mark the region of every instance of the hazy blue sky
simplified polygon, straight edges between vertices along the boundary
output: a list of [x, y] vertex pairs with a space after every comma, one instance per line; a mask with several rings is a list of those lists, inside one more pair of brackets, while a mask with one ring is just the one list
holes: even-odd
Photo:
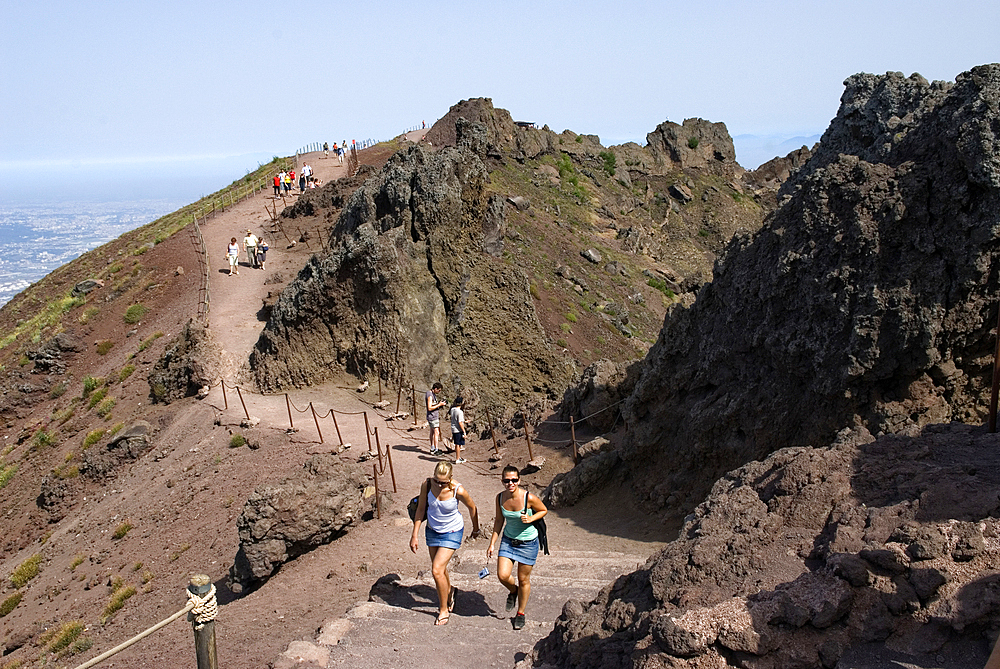
[[33, 178], [48, 169], [127, 170], [150, 159], [157, 170], [189, 171], [192, 157], [221, 161], [237, 155], [252, 168], [254, 158], [290, 154], [307, 142], [391, 137], [425, 119], [430, 124], [460, 99], [485, 95], [520, 119], [599, 135], [605, 145], [643, 139], [659, 122], [697, 116], [726, 123], [731, 134], [795, 136], [821, 133], [837, 110], [843, 79], [856, 72], [917, 71], [929, 79], [949, 79], [975, 65], [1000, 60], [1000, 2], [935, 1], [743, 2], [603, 2], [353, 1], [132, 1], [57, 0], [41, 3], [0, 0], [0, 84], [0, 178], [6, 183], [13, 171]]

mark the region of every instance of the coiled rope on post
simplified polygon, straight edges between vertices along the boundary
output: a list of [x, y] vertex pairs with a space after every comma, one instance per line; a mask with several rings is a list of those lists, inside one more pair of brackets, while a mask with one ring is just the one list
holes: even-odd
[[218, 606], [216, 598], [216, 589], [213, 583], [206, 595], [200, 596], [188, 589], [187, 592], [188, 601], [190, 606], [190, 618], [196, 623], [194, 627], [197, 630], [202, 629], [205, 624], [215, 619], [218, 612]]
[[169, 617], [119, 645], [107, 651], [76, 667], [76, 669], [88, 669], [124, 650], [182, 616], [192, 610], [194, 604], [189, 600], [188, 604], [183, 608]]

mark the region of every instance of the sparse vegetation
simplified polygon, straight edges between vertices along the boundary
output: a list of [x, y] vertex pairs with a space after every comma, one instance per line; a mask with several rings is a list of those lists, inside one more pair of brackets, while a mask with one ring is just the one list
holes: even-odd
[[99, 308], [91, 306], [84, 310], [81, 314], [78, 319], [79, 323], [84, 324], [88, 323], [90, 320], [100, 312]]
[[51, 387], [49, 394], [49, 399], [56, 399], [62, 396], [66, 391], [68, 387], [68, 382], [64, 380]]
[[54, 469], [52, 473], [55, 478], [62, 480], [76, 478], [79, 474], [79, 469], [77, 465], [74, 464], [70, 465], [65, 465]]
[[111, 426], [108, 431], [108, 437], [112, 437], [120, 431], [124, 426], [124, 422], [117, 422]]
[[616, 167], [616, 157], [611, 151], [603, 151], [598, 154], [603, 162], [602, 168], [609, 177], [613, 177], [615, 175]]
[[88, 405], [88, 409], [91, 409], [98, 405], [105, 397], [107, 394], [107, 388], [102, 387], [90, 394]]
[[693, 150], [697, 148], [699, 144], [699, 139], [694, 136], [689, 138], [687, 143], [688, 147]]
[[96, 349], [98, 354], [103, 356], [107, 354], [115, 345], [114, 341], [110, 340], [103, 340], [99, 342]]
[[141, 570], [144, 565], [141, 561], [137, 562], [133, 565], [133, 571], [137, 571]]
[[11, 581], [15, 587], [20, 588], [25, 585], [38, 575], [42, 558], [41, 554], [35, 554], [24, 561], [14, 570], [10, 576]]
[[122, 522], [116, 529], [112, 535], [112, 539], [119, 540], [125, 537], [132, 528], [133, 530], [133, 525], [127, 522]]
[[69, 621], [60, 626], [54, 626], [46, 633], [40, 637], [40, 642], [48, 645], [47, 651], [61, 657], [67, 654], [72, 646], [81, 636], [85, 630], [84, 624], [80, 621]]
[[157, 332], [142, 341], [138, 349], [138, 352], [141, 352], [145, 350], [157, 339], [165, 335], [163, 332]]
[[2, 490], [13, 478], [17, 470], [17, 466], [13, 464], [7, 465], [0, 464], [0, 490]]
[[141, 304], [137, 303], [130, 306], [126, 311], [124, 318], [125, 323], [130, 324], [135, 324], [140, 322], [145, 315], [149, 312], [148, 308]]
[[664, 280], [653, 277], [648, 279], [647, 284], [654, 289], [658, 290], [671, 299], [675, 297], [675, 293], [670, 289]]
[[153, 572], [147, 569], [143, 572], [142, 577], [142, 584], [145, 585], [152, 581], [154, 578]]
[[0, 618], [4, 617], [13, 611], [20, 602], [23, 595], [21, 592], [15, 592], [4, 600], [0, 605]]
[[101, 618], [101, 623], [104, 624], [118, 611], [123, 607], [125, 602], [137, 592], [134, 586], [124, 584], [120, 580], [116, 579], [112, 586], [113, 592], [109, 602], [104, 609]]
[[82, 397], [87, 398], [91, 392], [103, 385], [104, 381], [102, 378], [88, 375], [84, 377], [83, 384], [83, 390]]
[[244, 436], [240, 434], [234, 434], [231, 438], [229, 444], [229, 448], [238, 448], [243, 446], [246, 444], [246, 440]]
[[131, 364], [128, 364], [121, 369], [119, 373], [119, 382], [124, 382], [135, 370], [135, 365]]
[[83, 553], [76, 555], [70, 565], [70, 571], [75, 573], [76, 568], [85, 561], [86, 557]]
[[578, 318], [576, 314], [572, 312], [569, 312], [565, 314], [565, 319], [571, 323], [575, 323], [578, 322]]
[[113, 397], [107, 397], [99, 405], [96, 414], [102, 418], [108, 418], [116, 404], [117, 400]]
[[42, 428], [37, 431], [33, 437], [33, 444], [34, 448], [46, 447], [54, 444], [56, 440], [55, 435], [49, 432], [44, 428]]
[[185, 543], [170, 555], [170, 560], [171, 562], [175, 561], [185, 552], [191, 548], [190, 544]]
[[84, 450], [97, 443], [102, 439], [106, 432], [104, 429], [96, 429], [87, 433], [86, 437], [84, 439], [83, 444]]

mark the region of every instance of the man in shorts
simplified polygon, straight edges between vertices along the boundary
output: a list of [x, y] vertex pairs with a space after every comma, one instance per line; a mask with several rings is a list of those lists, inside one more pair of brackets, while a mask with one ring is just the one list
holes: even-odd
[[438, 398], [438, 393], [444, 388], [440, 382], [435, 382], [431, 390], [426, 393], [425, 398], [425, 402], [427, 413], [427, 419], [430, 430], [430, 454], [437, 455], [441, 453], [438, 446], [440, 442], [440, 416], [439, 412], [440, 408], [444, 407], [448, 404]]

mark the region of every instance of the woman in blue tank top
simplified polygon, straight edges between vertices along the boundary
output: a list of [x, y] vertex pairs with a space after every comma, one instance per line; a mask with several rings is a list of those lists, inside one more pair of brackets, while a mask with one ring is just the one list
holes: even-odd
[[[547, 514], [547, 508], [538, 497], [519, 487], [519, 470], [508, 464], [501, 473], [505, 490], [497, 496], [495, 522], [490, 544], [487, 550], [487, 560], [491, 559], [496, 541], [500, 539], [497, 568], [497, 577], [509, 592], [506, 602], [506, 611], [511, 611], [517, 604], [517, 611], [512, 620], [512, 625], [515, 630], [523, 629], [525, 622], [525, 609], [530, 593], [530, 575], [539, 551], [538, 530], [533, 524]], [[518, 563], [516, 583], [512, 576], [514, 562]]]
[[436, 464], [433, 476], [422, 485], [410, 540], [410, 550], [417, 553], [419, 528], [425, 517], [427, 521], [425, 536], [432, 565], [432, 572], [439, 600], [439, 611], [435, 625], [446, 625], [454, 607], [457, 590], [451, 586], [447, 566], [456, 549], [461, 546], [464, 529], [464, 520], [458, 508], [459, 500], [469, 509], [473, 527], [472, 538], [478, 537], [480, 529], [477, 508], [469, 493], [458, 483], [452, 480], [452, 463], [443, 461]]

